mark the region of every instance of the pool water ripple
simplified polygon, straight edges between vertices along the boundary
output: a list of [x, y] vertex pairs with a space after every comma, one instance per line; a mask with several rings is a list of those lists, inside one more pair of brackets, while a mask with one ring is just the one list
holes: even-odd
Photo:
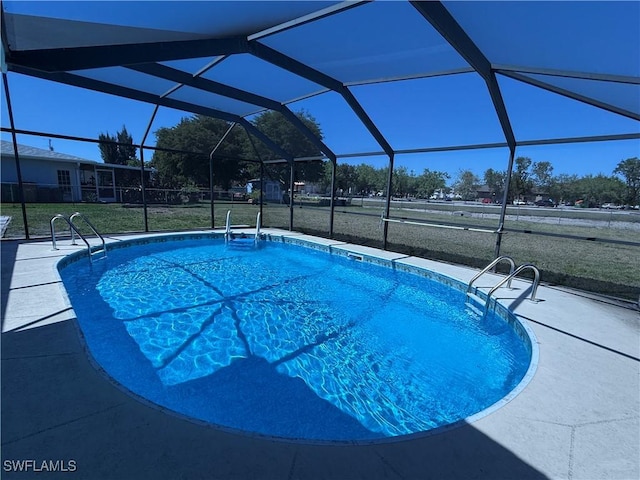
[[[113, 250], [107, 259], [108, 267], [92, 268], [80, 260], [60, 270], [90, 351], [105, 370], [124, 386], [158, 404], [216, 424], [280, 437], [330, 440], [383, 438], [422, 432], [459, 421], [499, 401], [519, 383], [528, 368], [530, 352], [505, 320], [492, 314], [484, 322], [467, 314], [462, 293], [424, 278], [296, 246], [272, 244], [258, 250], [232, 251], [219, 240], [194, 240]], [[261, 400], [265, 407], [279, 412], [274, 402], [299, 399], [295, 409], [316, 409], [306, 418], [294, 421], [241, 420], [236, 408], [221, 401], [234, 388], [233, 382], [255, 382], [256, 389], [235, 400], [250, 405], [270, 389], [261, 386], [267, 377], [280, 386], [279, 376], [290, 379], [274, 399]], [[198, 394], [203, 400], [187, 399], [185, 391], [194, 396], [193, 385], [207, 378], [222, 379]], [[244, 365], [246, 375], [230, 377], [225, 371]], [[106, 322], [114, 322], [108, 337], [104, 336]], [[251, 376], [254, 369], [262, 378]]]

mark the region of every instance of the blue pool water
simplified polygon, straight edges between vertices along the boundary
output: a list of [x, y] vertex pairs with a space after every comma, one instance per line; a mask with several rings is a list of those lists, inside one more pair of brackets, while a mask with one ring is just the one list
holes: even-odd
[[531, 347], [506, 320], [494, 314], [482, 320], [466, 311], [462, 292], [424, 277], [292, 244], [263, 242], [260, 249], [233, 250], [216, 237], [155, 242], [110, 250], [107, 259], [90, 265], [85, 257], [64, 266], [59, 270], [91, 355], [112, 378], [132, 392], [170, 410], [220, 426], [277, 437], [314, 440], [371, 440], [417, 433], [458, 422], [498, 402], [521, 382], [531, 362]]

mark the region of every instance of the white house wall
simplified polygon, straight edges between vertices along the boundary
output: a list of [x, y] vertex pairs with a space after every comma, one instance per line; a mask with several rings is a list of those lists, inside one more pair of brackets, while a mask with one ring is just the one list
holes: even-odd
[[0, 180], [4, 183], [17, 183], [17, 176], [15, 162], [13, 157], [8, 157], [2, 156], [2, 160], [0, 163]]
[[[80, 191], [80, 186], [78, 182], [78, 173], [79, 167], [77, 162], [70, 162], [58, 161], [54, 162], [42, 160], [20, 157], [20, 164], [23, 184], [35, 184], [40, 187], [58, 187], [58, 170], [69, 170], [73, 200], [80, 200], [81, 196]], [[2, 183], [18, 183], [15, 161], [13, 157], [2, 157], [1, 168], [1, 179]]]

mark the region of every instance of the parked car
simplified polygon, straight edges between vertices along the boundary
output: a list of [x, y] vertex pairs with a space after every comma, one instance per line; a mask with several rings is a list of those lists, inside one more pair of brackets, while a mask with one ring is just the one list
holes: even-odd
[[525, 205], [528, 203], [524, 200], [517, 199], [513, 201], [513, 205], [519, 206], [520, 205]]
[[537, 206], [550, 207], [555, 207], [556, 205], [554, 201], [550, 199], [545, 199], [547, 200], [539, 200], [535, 202], [536, 207]]

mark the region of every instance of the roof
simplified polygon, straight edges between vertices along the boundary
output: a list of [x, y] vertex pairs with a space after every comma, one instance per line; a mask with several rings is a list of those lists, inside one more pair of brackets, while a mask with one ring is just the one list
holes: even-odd
[[[18, 154], [21, 158], [28, 158], [46, 161], [61, 162], [70, 162], [87, 164], [110, 168], [140, 171], [140, 167], [134, 166], [113, 164], [109, 164], [54, 151], [42, 149], [35, 147], [18, 144]], [[3, 157], [9, 157], [13, 158], [14, 152], [13, 143], [9, 141], [0, 140], [0, 152]], [[148, 170], [153, 170], [153, 168], [145, 167]]]
[[[50, 150], [41, 149], [35, 147], [18, 144], [18, 156], [23, 157], [34, 158], [51, 161], [75, 162], [88, 163], [94, 164], [98, 162]], [[0, 152], [4, 155], [14, 156], [14, 151], [13, 142], [2, 140], [0, 142]]]
[[[531, 138], [514, 86], [557, 95], [632, 121], [626, 131], [606, 132], [606, 139], [640, 138], [637, 126], [640, 116], [640, 2], [614, 1], [540, 2], [290, 1], [31, 2], [4, 0], [2, 34], [7, 70], [238, 123], [282, 156], [289, 154], [246, 120], [264, 109], [278, 111], [310, 138], [327, 157], [335, 157], [335, 152], [301, 123], [291, 110], [299, 99], [317, 98], [319, 102], [351, 111], [356, 127], [368, 133], [375, 151], [392, 154], [443, 149], [540, 144], [549, 139]], [[425, 114], [431, 118], [423, 139], [390, 138], [387, 122], [422, 121]], [[460, 125], [447, 126], [447, 139], [438, 130], [438, 109], [456, 109]], [[416, 93], [412, 105], [393, 105], [397, 88]], [[475, 101], [484, 111], [482, 118], [469, 118], [464, 107]], [[455, 86], [456, 94], [449, 97], [438, 94], [442, 82]], [[591, 132], [581, 132], [573, 137], [597, 139]], [[396, 110], [404, 112], [396, 118], [388, 113]]]

